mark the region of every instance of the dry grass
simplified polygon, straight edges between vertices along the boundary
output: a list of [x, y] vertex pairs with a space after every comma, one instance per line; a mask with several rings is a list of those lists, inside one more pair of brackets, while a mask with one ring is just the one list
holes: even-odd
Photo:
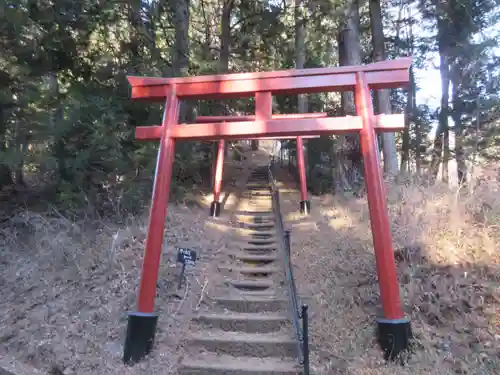
[[482, 175], [472, 194], [451, 192], [444, 186], [425, 187], [416, 183], [402, 183], [388, 187], [390, 215], [395, 249], [404, 249], [397, 254], [402, 298], [418, 344], [417, 350], [406, 368], [384, 364], [381, 360], [381, 353], [374, 340], [374, 320], [379, 312], [379, 297], [368, 211], [366, 199], [331, 197], [312, 198], [313, 214], [308, 218], [300, 218], [297, 212], [299, 197], [297, 192], [283, 193], [282, 209], [292, 233], [292, 246], [295, 274], [301, 291], [312, 296], [311, 326], [314, 374], [334, 374], [336, 369], [344, 369], [347, 374], [500, 374], [500, 198], [499, 168], [490, 167], [489, 172]]
[[[209, 271], [211, 258], [223, 246], [219, 233], [207, 225], [207, 209], [192, 209], [171, 205], [168, 216], [166, 238], [168, 246], [165, 250], [160, 271], [158, 296], [156, 304], [160, 317], [155, 345], [162, 350], [155, 350], [149, 361], [145, 361], [130, 370], [121, 364], [122, 347], [126, 324], [126, 312], [135, 309], [136, 296], [144, 245], [146, 225], [143, 219], [131, 218], [125, 227], [106, 222], [72, 222], [55, 212], [43, 215], [27, 211], [11, 219], [0, 228], [0, 282], [2, 303], [0, 307], [0, 357], [6, 355], [40, 369], [52, 370], [54, 374], [172, 374], [177, 362], [176, 352], [191, 317], [198, 304]], [[176, 267], [173, 245], [186, 245], [198, 250], [201, 257], [193, 274], [189, 276], [190, 287], [183, 302], [175, 295], [180, 267]]]

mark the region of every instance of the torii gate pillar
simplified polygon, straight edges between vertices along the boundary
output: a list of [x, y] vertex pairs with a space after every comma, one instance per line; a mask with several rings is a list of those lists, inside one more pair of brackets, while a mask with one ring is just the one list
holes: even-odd
[[210, 207], [210, 216], [214, 217], [218, 217], [220, 215], [221, 207], [220, 196], [222, 184], [223, 168], [224, 164], [225, 148], [225, 143], [224, 139], [219, 141], [215, 172], [214, 181], [214, 197]]
[[128, 323], [125, 341], [123, 361], [128, 364], [132, 364], [138, 361], [151, 351], [155, 334], [158, 314], [154, 312], [155, 299], [157, 290], [157, 282], [164, 238], [165, 220], [167, 213], [172, 171], [175, 154], [175, 140], [172, 136], [172, 129], [178, 123], [179, 100], [176, 95], [176, 89], [173, 84], [168, 89], [161, 130], [161, 135], [154, 180], [152, 198], [144, 256], [138, 296], [137, 312], [129, 313]]
[[297, 161], [299, 173], [300, 189], [301, 196], [300, 207], [300, 212], [305, 215], [308, 215], [310, 212], [310, 202], [308, 199], [307, 189], [306, 174], [306, 170], [304, 152], [303, 140], [300, 136], [296, 138], [297, 157]]

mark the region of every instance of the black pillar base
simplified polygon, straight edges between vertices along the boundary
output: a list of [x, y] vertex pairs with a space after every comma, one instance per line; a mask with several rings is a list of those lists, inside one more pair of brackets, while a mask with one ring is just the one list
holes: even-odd
[[408, 352], [411, 348], [411, 341], [413, 337], [412, 335], [411, 324], [409, 320], [405, 319], [389, 320], [391, 319], [377, 319], [378, 330], [377, 335], [378, 342], [384, 353], [384, 359], [393, 361], [403, 352]]
[[305, 215], [309, 215], [311, 208], [310, 202], [309, 200], [305, 200], [300, 202], [300, 213]]
[[155, 334], [158, 317], [158, 315], [154, 313], [145, 313], [135, 312], [129, 314], [127, 330], [124, 348], [123, 362], [128, 365], [132, 365], [138, 362], [150, 352], [152, 348]]
[[211, 203], [210, 210], [210, 216], [215, 217], [219, 217], [221, 209], [221, 203], [216, 201], [214, 201]]

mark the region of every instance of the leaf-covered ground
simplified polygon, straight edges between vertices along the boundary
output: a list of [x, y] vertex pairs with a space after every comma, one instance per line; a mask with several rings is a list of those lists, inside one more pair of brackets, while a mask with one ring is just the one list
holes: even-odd
[[[0, 279], [2, 303], [0, 307], [0, 354], [13, 358], [39, 369], [50, 370], [55, 374], [170, 374], [177, 361], [176, 350], [188, 322], [202, 299], [201, 291], [207, 279], [211, 259], [225, 243], [219, 232], [210, 226], [206, 208], [189, 208], [171, 205], [167, 221], [167, 245], [164, 250], [159, 279], [156, 306], [160, 315], [156, 340], [156, 347], [150, 359], [129, 370], [121, 364], [122, 346], [126, 326], [127, 312], [135, 309], [137, 290], [143, 253], [146, 227], [144, 220], [131, 219], [128, 225], [120, 226], [104, 222], [97, 223], [71, 222], [61, 216], [25, 212], [13, 218], [1, 228]], [[189, 289], [176, 290], [180, 269], [175, 259], [174, 245], [185, 245], [197, 249], [201, 257], [194, 272], [189, 277]]]
[[401, 296], [417, 342], [417, 349], [406, 368], [387, 366], [381, 359], [381, 353], [374, 339], [375, 319], [380, 312], [379, 294], [371, 234], [367, 198], [311, 197], [312, 213], [307, 219], [298, 215], [299, 194], [295, 183], [283, 176], [286, 181], [282, 196], [282, 211], [292, 232], [292, 258], [296, 268], [295, 273], [301, 292], [311, 296], [312, 361], [315, 374], [332, 374], [341, 369], [350, 374], [466, 374], [491, 375], [500, 373], [500, 229], [500, 184], [494, 171], [482, 176], [473, 194], [465, 193], [458, 195], [441, 186], [426, 187], [415, 183], [402, 183], [388, 187], [389, 206], [393, 239], [397, 253]]

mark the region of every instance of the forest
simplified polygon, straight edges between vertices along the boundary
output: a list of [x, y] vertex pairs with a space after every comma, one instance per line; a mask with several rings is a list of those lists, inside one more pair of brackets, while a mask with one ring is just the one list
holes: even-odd
[[[134, 126], [155, 124], [161, 117], [162, 106], [132, 102], [126, 75], [145, 75], [166, 77], [360, 64], [403, 56], [412, 56], [411, 85], [405, 90], [381, 90], [375, 93], [375, 110], [380, 113], [406, 113], [406, 130], [401, 134], [386, 134], [379, 139], [385, 171], [390, 175], [406, 174], [419, 175], [431, 180], [467, 182], [475, 163], [497, 158], [499, 101], [498, 94], [498, 8], [495, 0], [342, 1], [322, 0], [269, 1], [205, 0], [126, 1], [4, 0], [0, 8], [0, 83], [3, 88], [0, 94], [0, 187], [3, 200], [14, 204], [43, 205], [47, 202], [75, 212], [82, 208], [97, 207], [103, 212], [137, 212], [149, 197], [157, 145], [134, 141]], [[360, 152], [354, 135], [308, 140], [307, 145], [309, 186], [313, 192], [345, 191], [362, 182], [361, 166], [352, 155]], [[174, 175], [176, 197], [211, 184], [211, 172], [215, 150], [211, 142], [178, 145]], [[274, 113], [285, 113], [323, 111], [332, 114], [353, 112], [353, 95], [330, 93], [276, 98]], [[251, 112], [252, 100], [184, 102], [180, 120], [193, 119], [196, 115], [241, 114]], [[439, 69], [440, 82], [425, 81], [429, 72]], [[294, 141], [283, 142], [283, 148], [294, 149]], [[434, 95], [434, 104], [417, 98]]]

